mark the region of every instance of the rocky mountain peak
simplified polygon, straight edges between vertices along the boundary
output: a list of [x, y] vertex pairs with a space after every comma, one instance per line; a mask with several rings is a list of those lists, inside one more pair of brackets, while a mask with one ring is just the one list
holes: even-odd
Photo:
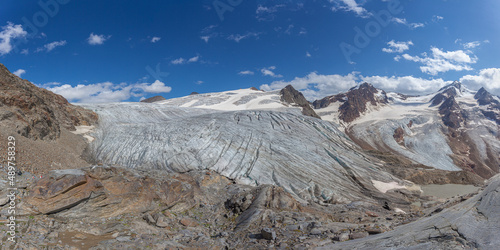
[[160, 101], [167, 100], [162, 96], [153, 96], [155, 97], [151, 97], [140, 101], [141, 102], [147, 103], [151, 103]]
[[448, 127], [456, 129], [460, 127], [462, 122], [465, 122], [466, 117], [465, 116], [463, 111], [458, 104], [455, 99], [454, 96], [449, 96], [451, 97], [446, 98], [439, 108], [439, 111], [442, 116], [442, 119], [445, 125], [449, 126]]
[[474, 98], [478, 101], [479, 105], [489, 105], [491, 104], [496, 105], [494, 104], [499, 105], [499, 101], [496, 100], [493, 95], [488, 92], [483, 86], [482, 88], [477, 91], [477, 92], [474, 96]]
[[75, 130], [75, 126], [82, 125], [90, 125], [97, 122], [97, 114], [91, 111], [72, 105], [63, 97], [44, 89], [38, 87], [26, 80], [24, 80], [11, 73], [4, 65], [0, 64], [0, 108], [0, 117], [1, 125], [5, 131], [10, 131], [32, 139], [55, 139], [59, 137], [61, 127], [70, 130]]
[[346, 93], [347, 100], [341, 105], [339, 109], [340, 113], [339, 118], [346, 122], [351, 122], [360, 116], [360, 114], [366, 111], [368, 102], [369, 103], [374, 106], [377, 106], [379, 104], [384, 104], [388, 102], [384, 91], [381, 91], [381, 97], [376, 95], [380, 92], [370, 84], [365, 82], [355, 89], [351, 89], [350, 91]]
[[288, 85], [280, 91], [281, 99], [281, 101], [285, 102], [289, 104], [294, 104], [298, 106], [302, 107], [302, 112], [304, 115], [313, 117], [321, 119], [315, 112], [311, 107], [310, 103], [306, 100], [302, 93], [293, 88], [293, 86], [289, 85]]

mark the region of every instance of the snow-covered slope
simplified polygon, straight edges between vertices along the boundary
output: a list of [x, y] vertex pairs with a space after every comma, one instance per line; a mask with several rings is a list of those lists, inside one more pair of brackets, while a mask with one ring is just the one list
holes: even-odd
[[350, 95], [358, 100], [350, 100], [354, 103], [366, 102], [368, 107], [361, 112], [359, 117], [351, 121], [343, 121], [339, 114], [341, 108], [346, 102], [338, 101], [314, 110], [324, 119], [342, 124], [351, 137], [366, 148], [369, 148], [396, 153], [410, 159], [415, 162], [443, 170], [463, 170], [472, 171], [485, 178], [492, 176], [499, 171], [500, 136], [498, 131], [500, 123], [495, 118], [500, 116], [500, 105], [495, 101], [499, 98], [490, 95], [483, 89], [478, 92], [467, 89], [458, 82], [455, 82], [430, 95], [414, 97], [401, 95], [396, 93], [386, 93], [387, 103], [375, 106], [368, 103], [368, 98]]
[[276, 110], [277, 109], [284, 109], [291, 106], [279, 100], [281, 97], [279, 91], [266, 92], [250, 89], [239, 89], [239, 90], [220, 92], [216, 93], [196, 94], [183, 97], [165, 100], [155, 103], [183, 107], [187, 107], [220, 110], [230, 111], [243, 110], [270, 109]]

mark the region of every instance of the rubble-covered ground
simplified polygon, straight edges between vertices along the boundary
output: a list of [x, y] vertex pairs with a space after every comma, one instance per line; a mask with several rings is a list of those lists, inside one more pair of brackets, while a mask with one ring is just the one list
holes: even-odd
[[[269, 184], [256, 187], [239, 184], [212, 171], [193, 171], [183, 174], [158, 171], [142, 171], [106, 166], [93, 166], [88, 168], [69, 170], [55, 170], [40, 178], [25, 172], [17, 176], [19, 191], [17, 198], [21, 201], [17, 209], [18, 232], [15, 245], [9, 244], [4, 236], [2, 249], [96, 249], [180, 249], [187, 248], [210, 249], [261, 249], [274, 247], [278, 249], [306, 249], [323, 246], [328, 248], [344, 241], [348, 241], [394, 231], [396, 227], [439, 212], [444, 208], [454, 205], [458, 210], [470, 196], [457, 197], [444, 202], [438, 202], [429, 208], [409, 205], [398, 210], [390, 204], [382, 204], [370, 201], [355, 201], [348, 204], [332, 204], [300, 203], [281, 188]], [[405, 192], [404, 196], [424, 203], [434, 199], [430, 197], [420, 197], [416, 194]], [[0, 212], [4, 219], [8, 209], [3, 203]], [[473, 241], [469, 242], [465, 238], [463, 246], [473, 246]], [[412, 228], [410, 223], [406, 228]]]

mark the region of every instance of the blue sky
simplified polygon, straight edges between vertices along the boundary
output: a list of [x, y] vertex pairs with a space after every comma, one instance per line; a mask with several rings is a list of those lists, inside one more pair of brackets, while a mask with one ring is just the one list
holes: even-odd
[[194, 91], [202, 93], [255, 87], [267, 90], [279, 89], [291, 83], [311, 100], [344, 91], [362, 82], [367, 81], [382, 89], [409, 94], [425, 94], [436, 90], [451, 81], [460, 80], [470, 88], [475, 90], [482, 86], [496, 94], [500, 94], [500, 14], [500, 0], [324, 0], [308, 1], [266, 0], [248, 1], [236, 0], [164, 1], [160, 0], [142, 1], [51, 0], [29, 1], [3, 0], [0, 9], [0, 62], [21, 77], [64, 96], [73, 102], [136, 101], [159, 94], [168, 98], [184, 96]]

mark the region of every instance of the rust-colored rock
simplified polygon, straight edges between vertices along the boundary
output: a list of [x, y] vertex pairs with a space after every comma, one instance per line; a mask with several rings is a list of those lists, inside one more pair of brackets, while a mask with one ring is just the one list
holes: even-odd
[[183, 225], [183, 226], [190, 227], [195, 227], [199, 226], [199, 223], [192, 219], [188, 218], [183, 218], [179, 220], [179, 223]]

